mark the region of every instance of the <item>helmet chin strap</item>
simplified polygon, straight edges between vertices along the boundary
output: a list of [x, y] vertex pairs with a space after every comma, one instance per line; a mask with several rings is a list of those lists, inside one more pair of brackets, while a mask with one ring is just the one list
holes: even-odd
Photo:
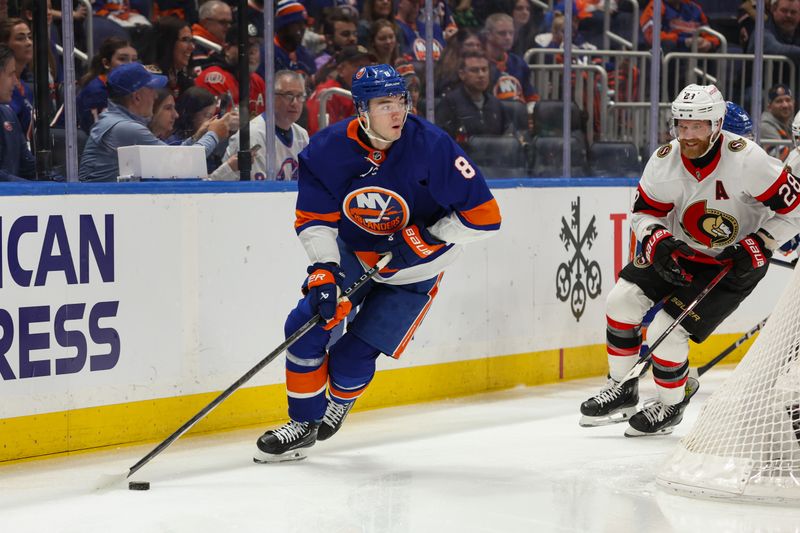
[[[363, 111], [358, 115], [359, 124], [367, 137], [374, 141], [392, 144], [395, 140], [388, 139], [382, 136], [371, 128], [369, 113], [368, 111]], [[406, 121], [409, 112], [407, 106], [402, 125], [404, 125]]]

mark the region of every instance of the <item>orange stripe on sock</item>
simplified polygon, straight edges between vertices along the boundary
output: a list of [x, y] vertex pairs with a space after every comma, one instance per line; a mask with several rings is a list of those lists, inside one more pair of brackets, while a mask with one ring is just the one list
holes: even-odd
[[286, 388], [290, 393], [303, 394], [313, 393], [324, 387], [328, 378], [328, 359], [326, 354], [323, 364], [318, 368], [311, 372], [303, 373], [286, 370]]

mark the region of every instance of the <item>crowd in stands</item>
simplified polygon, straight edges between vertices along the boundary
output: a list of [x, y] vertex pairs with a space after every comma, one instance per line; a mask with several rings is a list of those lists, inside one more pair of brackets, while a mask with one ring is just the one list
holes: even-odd
[[[82, 142], [80, 177], [81, 181], [110, 181], [116, 178], [116, 148], [133, 144], [199, 144], [205, 148], [211, 179], [238, 179], [238, 107], [239, 103], [237, 1], [213, 0], [93, 0], [92, 14], [78, 1], [74, 2], [76, 48], [86, 49], [85, 19], [93, 16], [96, 54], [86, 63], [77, 60], [78, 82], [75, 105]], [[264, 46], [274, 46], [276, 141], [279, 174], [267, 177], [263, 153], [254, 152], [253, 179], [296, 179], [290, 160], [320, 128], [320, 115], [330, 124], [355, 115], [352, 100], [343, 92], [329, 93], [334, 88], [349, 90], [353, 74], [366, 64], [391, 63], [406, 79], [412, 98], [412, 112], [425, 115], [425, 54], [424, 0], [282, 0], [276, 3], [273, 35], [263, 35], [263, 1], [249, 0], [247, 13], [250, 80], [249, 108], [252, 145], [265, 145]], [[565, 0], [555, 0], [551, 10], [529, 0], [434, 0], [434, 104], [436, 122], [468, 150], [474, 136], [507, 136], [529, 146], [537, 131], [534, 119], [541, 88], [534, 86], [525, 53], [532, 48], [555, 49], [563, 48]], [[715, 34], [697, 30], [704, 25], [728, 34], [728, 51], [752, 51], [756, 0], [662, 0], [660, 30], [653, 26], [653, 0], [639, 0], [640, 18], [633, 21], [630, 3], [617, 0], [571, 0], [573, 13], [572, 42], [575, 50], [595, 50], [603, 45], [604, 9], [609, 8], [612, 30], [627, 36], [623, 29], [638, 25], [638, 49], [647, 49], [658, 29], [664, 51], [718, 52], [722, 41]], [[0, 179], [32, 178], [38, 173], [31, 167], [36, 115], [46, 117], [53, 128], [64, 128], [63, 69], [57, 46], [61, 41], [60, 10], [49, 10], [48, 109], [34, 109], [33, 46], [33, 0], [8, 0], [5, 14], [0, 12], [0, 56], [9, 60], [0, 92], [0, 109], [5, 125]], [[766, 10], [764, 53], [788, 56], [800, 66], [800, 0], [772, 0]], [[795, 105], [791, 79], [770, 92], [761, 133], [767, 138], [788, 139]], [[621, 83], [619, 65], [600, 63], [609, 70], [610, 83]], [[787, 146], [776, 146], [772, 153], [784, 157]], [[549, 62], [563, 62], [562, 56], [550, 55]]]

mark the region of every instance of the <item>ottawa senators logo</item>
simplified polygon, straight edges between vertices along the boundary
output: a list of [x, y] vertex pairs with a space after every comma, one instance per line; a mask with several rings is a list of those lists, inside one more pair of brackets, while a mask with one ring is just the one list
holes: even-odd
[[406, 202], [400, 195], [393, 191], [379, 187], [370, 186], [358, 189], [348, 194], [343, 201], [343, 211], [346, 217], [353, 223], [369, 233], [376, 235], [389, 235], [401, 229], [407, 225], [410, 211]]
[[657, 157], [662, 158], [666, 157], [671, 151], [672, 150], [672, 146], [671, 144], [668, 144], [661, 146], [656, 152]]
[[738, 222], [734, 217], [727, 213], [707, 207], [707, 201], [703, 200], [690, 205], [683, 213], [681, 219], [681, 225], [685, 233], [698, 243], [708, 248], [721, 248], [733, 243], [738, 234], [739, 226]]
[[738, 138], [733, 140], [728, 143], [728, 149], [733, 152], [738, 152], [744, 149], [747, 143], [744, 139]]

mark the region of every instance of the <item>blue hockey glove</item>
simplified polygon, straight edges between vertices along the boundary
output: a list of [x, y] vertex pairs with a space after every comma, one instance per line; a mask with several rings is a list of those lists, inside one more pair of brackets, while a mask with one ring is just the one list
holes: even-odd
[[410, 267], [441, 249], [446, 244], [432, 236], [426, 228], [421, 228], [416, 225], [412, 224], [394, 233], [376, 245], [374, 251], [382, 255], [388, 253], [392, 253], [392, 259], [385, 268], [393, 270], [398, 270]]
[[324, 320], [329, 321], [336, 316], [338, 295], [346, 274], [336, 263], [315, 263], [307, 268], [308, 276], [303, 284], [302, 291], [309, 301], [312, 311], [318, 312]]

